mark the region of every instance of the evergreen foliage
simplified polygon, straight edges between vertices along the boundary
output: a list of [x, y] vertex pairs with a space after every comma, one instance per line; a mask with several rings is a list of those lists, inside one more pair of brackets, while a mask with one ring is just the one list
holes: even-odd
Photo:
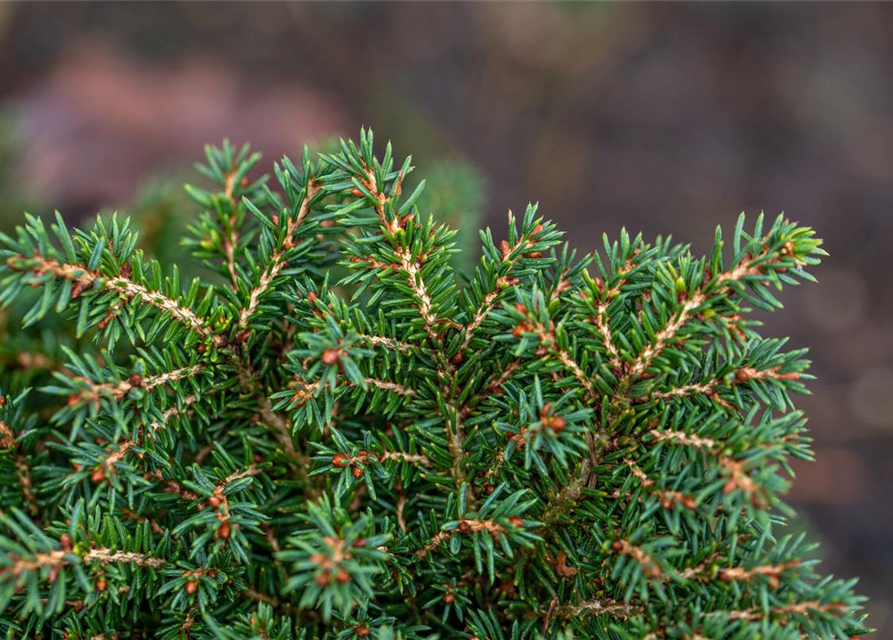
[[743, 215], [728, 243], [717, 229], [714, 251], [702, 259], [664, 237], [650, 243], [624, 233], [595, 254], [579, 257], [532, 205], [519, 220], [510, 213], [504, 242], [482, 231], [482, 258], [466, 281], [453, 275], [454, 233], [417, 208], [425, 184], [402, 190], [413, 165], [395, 160], [389, 144], [379, 160], [369, 131], [331, 153], [275, 165], [276, 190], [252, 176], [259, 157], [245, 148], [209, 148], [201, 172], [214, 186], [188, 189], [203, 210], [184, 243], [209, 276], [182, 283], [177, 267], [145, 257], [129, 221], [112, 215], [81, 231], [32, 217], [11, 236], [0, 235], [0, 302], [23, 310], [22, 323], [48, 329], [12, 332], [0, 355], [0, 512], [0, 632], [8, 638], [381, 638], [523, 638], [736, 639], [848, 638], [864, 631], [854, 584], [818, 575], [811, 545], [784, 528], [790, 457], [810, 458], [803, 416], [790, 401], [809, 378], [804, 352], [760, 336], [750, 308], [778, 309], [773, 290], [805, 280], [823, 252], [812, 231], [782, 217], [746, 226]]

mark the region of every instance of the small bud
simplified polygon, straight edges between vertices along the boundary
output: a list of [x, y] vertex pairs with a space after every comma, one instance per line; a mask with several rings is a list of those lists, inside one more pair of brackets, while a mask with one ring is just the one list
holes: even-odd
[[454, 594], [450, 592], [446, 592], [443, 597], [443, 601], [447, 604], [454, 602], [455, 598]]
[[222, 539], [229, 539], [231, 532], [231, 525], [227, 522], [223, 522], [220, 526], [217, 531], [218, 537]]
[[365, 638], [369, 636], [371, 632], [368, 626], [361, 624], [355, 628], [356, 635], [360, 638]]
[[678, 277], [675, 281], [675, 287], [676, 291], [680, 294], [684, 293], [686, 289], [686, 285], [684, 280], [682, 277]]
[[194, 594], [198, 589], [198, 582], [191, 580], [186, 583], [185, 587], [185, 591], [189, 594]]
[[361, 467], [357, 466], [355, 466], [352, 471], [353, 477], [355, 478], [359, 478], [363, 475], [364, 471]]
[[361, 538], [354, 541], [352, 546], [356, 548], [363, 548], [367, 546], [367, 542], [365, 538]]
[[96, 580], [94, 584], [97, 591], [104, 592], [107, 587], [107, 583], [103, 576], [99, 576]]
[[215, 509], [219, 507], [221, 503], [221, 499], [217, 496], [216, 495], [210, 497], [207, 502], [208, 502], [209, 506]]
[[340, 358], [340, 354], [338, 350], [334, 349], [326, 349], [323, 353], [321, 359], [324, 365], [331, 366], [337, 364]]
[[128, 382], [132, 387], [140, 387], [142, 384], [142, 377], [138, 374], [134, 373], [129, 377]]
[[351, 578], [349, 573], [346, 570], [342, 569], [336, 574], [336, 579], [338, 583], [343, 584], [350, 582]]
[[325, 573], [321, 573], [323, 574], [318, 575], [315, 580], [318, 586], [323, 587], [328, 586], [330, 581], [329, 578], [329, 574]]
[[91, 475], [91, 481], [95, 483], [99, 483], [105, 480], [106, 476], [104, 468], [100, 466], [93, 471]]
[[340, 468], [344, 468], [350, 465], [350, 456], [340, 453], [333, 456], [331, 463], [334, 466]]
[[515, 516], [510, 518], [509, 521], [513, 526], [518, 527], [523, 527], [523, 520], [519, 517]]
[[70, 537], [67, 533], [60, 536], [60, 546], [61, 550], [66, 551], [70, 551], [72, 548], [72, 542]]
[[623, 545], [621, 541], [617, 540], [612, 543], [612, 549], [617, 552], [621, 551], [623, 549]]

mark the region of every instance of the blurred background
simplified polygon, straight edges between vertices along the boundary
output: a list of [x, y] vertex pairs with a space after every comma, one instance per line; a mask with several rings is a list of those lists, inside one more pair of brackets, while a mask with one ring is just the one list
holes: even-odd
[[[421, 172], [447, 172], [471, 193], [457, 199], [438, 192], [428, 203], [442, 217], [472, 212], [501, 235], [507, 207], [519, 210], [531, 199], [583, 250], [594, 250], [603, 231], [615, 238], [622, 225], [650, 236], [670, 233], [702, 252], [711, 245], [715, 224], [731, 227], [739, 211], [780, 213], [818, 228], [831, 256], [817, 273], [821, 283], [784, 292], [785, 312], [766, 318], [767, 335], [792, 335], [792, 347], [811, 346], [817, 380], [800, 404], [810, 417], [817, 462], [796, 465], [797, 480], [790, 498], [823, 545], [824, 569], [843, 577], [860, 576], [878, 638], [893, 637], [893, 165], [893, 4], [466, 4], [357, 3], [0, 4], [0, 227], [7, 228], [27, 209], [39, 214], [58, 208], [71, 220], [111, 208], [161, 211], [159, 220], [184, 220], [195, 211], [179, 192], [205, 142], [250, 141], [269, 161], [335, 135], [356, 135], [361, 125], [372, 125], [379, 139], [391, 138], [399, 154], [412, 153]], [[459, 215], [470, 232], [479, 223]]]

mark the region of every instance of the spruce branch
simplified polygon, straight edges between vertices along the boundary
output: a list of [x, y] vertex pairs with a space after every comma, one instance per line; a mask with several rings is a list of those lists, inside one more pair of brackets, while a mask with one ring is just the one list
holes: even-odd
[[185, 240], [192, 262], [212, 273], [182, 284], [179, 269], [145, 256], [132, 221], [112, 215], [71, 231], [58, 214], [50, 225], [30, 215], [14, 234], [0, 237], [0, 612], [0, 634], [11, 637], [273, 639], [562, 638], [732, 640], [853, 637], [867, 632], [854, 584], [820, 575], [811, 543], [785, 532], [791, 458], [811, 458], [804, 417], [793, 404], [811, 379], [805, 352], [760, 335], [751, 308], [778, 309], [777, 291], [805, 280], [824, 253], [812, 230], [780, 216], [773, 221], [739, 219], [730, 243], [718, 231], [711, 254], [698, 258], [685, 246], [622, 232], [591, 255], [577, 255], [533, 205], [509, 217], [503, 240], [488, 229], [480, 234], [480, 262], [465, 280], [452, 271], [464, 237], [430, 217], [410, 159], [400, 162], [389, 144], [377, 155], [372, 133], [363, 130], [358, 143], [343, 140], [333, 152], [274, 163], [270, 177], [254, 175], [261, 157], [247, 147], [208, 147], [199, 171], [210, 184], [187, 188], [200, 209]]

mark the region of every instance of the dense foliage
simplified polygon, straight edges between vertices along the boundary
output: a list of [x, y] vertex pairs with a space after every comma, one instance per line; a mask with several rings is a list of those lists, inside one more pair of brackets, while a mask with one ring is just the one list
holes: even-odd
[[7, 328], [0, 354], [0, 577], [0, 631], [10, 638], [474, 638], [492, 640], [544, 637], [687, 639], [845, 638], [861, 632], [860, 601], [851, 584], [817, 575], [811, 545], [785, 531], [783, 502], [790, 457], [810, 457], [803, 418], [789, 399], [809, 378], [804, 351], [786, 351], [784, 340], [761, 338], [748, 307], [779, 308], [771, 290], [806, 279], [823, 252], [812, 231], [782, 217], [746, 228], [743, 216], [728, 244], [717, 231], [714, 251], [702, 259], [664, 238], [651, 243], [624, 233], [600, 252], [579, 258], [531, 205], [519, 221], [510, 213], [505, 241], [482, 231], [482, 258], [465, 281], [454, 276], [455, 233], [418, 210], [424, 183], [402, 192], [412, 165], [374, 156], [372, 132], [362, 132], [359, 145], [345, 141], [337, 152], [275, 165], [276, 191], [252, 176], [259, 157], [246, 149], [210, 148], [201, 171], [215, 187], [188, 189], [202, 208], [184, 243], [207, 276], [182, 284], [177, 268], [145, 257], [129, 220], [109, 215], [83, 231], [31, 217], [13, 236], [0, 236], [0, 299], [28, 329]]

